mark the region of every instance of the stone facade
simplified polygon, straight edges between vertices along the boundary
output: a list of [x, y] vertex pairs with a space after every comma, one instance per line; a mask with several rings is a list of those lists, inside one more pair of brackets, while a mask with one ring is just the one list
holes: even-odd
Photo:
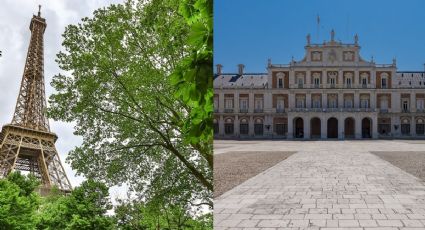
[[311, 44], [308, 35], [305, 56], [301, 61], [292, 61], [288, 64], [275, 64], [269, 59], [266, 73], [244, 73], [244, 65], [238, 65], [238, 73], [222, 73], [222, 66], [218, 64], [214, 80], [214, 133], [216, 138], [277, 138], [324, 139], [328, 138], [349, 139], [376, 138], [425, 138], [425, 89], [424, 71], [412, 71], [398, 72], [395, 58], [391, 64], [376, 64], [373, 59], [367, 61], [360, 56], [357, 35], [354, 43], [346, 44], [335, 41], [333, 31], [330, 41], [319, 44]]

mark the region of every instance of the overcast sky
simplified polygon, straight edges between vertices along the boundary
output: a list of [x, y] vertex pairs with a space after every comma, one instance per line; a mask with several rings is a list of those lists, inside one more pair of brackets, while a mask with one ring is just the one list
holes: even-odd
[[[115, 3], [120, 3], [124, 0], [62, 0], [58, 1], [36, 0], [2, 0], [0, 10], [0, 49], [2, 52], [2, 57], [0, 57], [0, 126], [11, 122], [22, 76], [29, 42], [30, 34], [29, 26], [33, 14], [37, 14], [38, 9], [38, 5], [42, 5], [41, 10], [42, 17], [46, 18], [47, 26], [44, 36], [44, 66], [47, 98], [53, 91], [50, 83], [53, 76], [61, 72], [55, 60], [57, 53], [61, 50], [62, 34], [66, 26], [70, 24], [76, 24], [84, 17], [91, 17], [94, 10]], [[81, 138], [73, 135], [73, 125], [68, 123], [50, 121], [51, 130], [57, 134], [59, 138], [56, 143], [56, 147], [71, 183], [74, 187], [82, 182], [83, 177], [76, 177], [70, 166], [65, 162], [68, 152], [81, 143]], [[111, 190], [112, 197], [118, 194], [122, 189]]]

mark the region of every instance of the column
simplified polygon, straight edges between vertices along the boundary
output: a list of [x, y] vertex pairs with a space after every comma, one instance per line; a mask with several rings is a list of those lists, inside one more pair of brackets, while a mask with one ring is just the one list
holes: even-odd
[[264, 107], [264, 112], [272, 112], [272, 95], [270, 91], [263, 93]]
[[401, 111], [401, 96], [399, 92], [396, 91], [391, 93], [392, 94], [391, 99], [391, 110], [392, 112], [396, 112], [396, 113]]
[[338, 118], [338, 139], [344, 139], [344, 120], [343, 116], [339, 115]]
[[358, 108], [360, 108], [360, 99], [359, 92], [356, 90], [354, 94], [354, 105], [353, 107], [357, 109]]
[[356, 115], [355, 120], [355, 138], [357, 139], [361, 139], [362, 137], [362, 127], [361, 123], [362, 121], [362, 117], [358, 115]]
[[289, 83], [290, 87], [288, 88], [291, 88], [294, 83], [295, 85], [295, 78], [294, 74], [295, 76], [294, 70], [291, 69], [289, 72]]
[[378, 137], [378, 121], [376, 113], [373, 117], [372, 115], [372, 137], [373, 139], [377, 139]]
[[219, 136], [224, 136], [224, 120], [222, 115], [220, 115], [219, 122]]
[[253, 112], [254, 114], [254, 96], [253, 92], [251, 92], [249, 93], [248, 104], [248, 112], [252, 114]]
[[410, 95], [410, 112], [416, 112], [416, 99], [415, 94], [413, 91]]
[[[391, 136], [395, 137], [399, 136], [400, 132], [400, 125], [398, 117], [397, 117], [393, 115], [391, 117]], [[398, 128], [396, 131], [395, 127], [397, 124]]]
[[327, 118], [328, 117], [325, 116], [321, 117], [321, 139], [327, 139]]
[[327, 108], [327, 94], [323, 92], [322, 95], [322, 108]]
[[354, 88], [360, 87], [359, 86], [359, 72], [360, 71], [356, 70], [354, 72], [354, 83], [353, 83], [355, 87]]
[[311, 88], [311, 72], [312, 71], [308, 70], [306, 72], [306, 82], [305, 82], [308, 88]]
[[344, 103], [343, 98], [344, 100], [343, 94], [342, 92], [338, 92], [337, 98], [338, 102], [338, 108], [344, 108]]
[[371, 84], [373, 88], [376, 88], [376, 72], [377, 71], [373, 70], [371, 72]]
[[370, 92], [370, 108], [372, 109], [376, 109], [376, 93], [373, 91], [374, 92]]
[[410, 129], [411, 136], [415, 137], [416, 135], [416, 121], [415, 116], [412, 116], [411, 119], [411, 131]]
[[234, 113], [239, 113], [240, 111], [240, 110], [239, 107], [240, 109], [239, 101], [240, 103], [239, 98], [239, 91], [237, 91], [234, 95]]
[[304, 125], [304, 139], [310, 139], [310, 116], [306, 116], [308, 117], [303, 117]]
[[338, 71], [338, 83], [336, 84], [340, 85], [341, 89], [343, 86], [343, 73], [341, 69]]
[[292, 114], [288, 113], [288, 126], [287, 139], [293, 139], [293, 128], [294, 130], [293, 125], [293, 118], [294, 118]]
[[220, 113], [224, 112], [224, 94], [225, 93], [221, 92], [219, 94], [219, 111]]
[[288, 94], [288, 105], [289, 103], [288, 109], [296, 108], [295, 107], [295, 93], [291, 92], [289, 93]]
[[234, 126], [234, 135], [237, 137], [241, 136], [240, 135], [240, 125], [239, 116], [237, 115], [235, 115]]
[[254, 121], [252, 116], [250, 116], [249, 121], [249, 136], [254, 136]]

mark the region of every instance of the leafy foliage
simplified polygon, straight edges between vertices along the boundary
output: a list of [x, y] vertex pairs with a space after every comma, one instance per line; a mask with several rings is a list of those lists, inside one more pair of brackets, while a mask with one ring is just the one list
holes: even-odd
[[104, 184], [90, 180], [87, 180], [74, 190], [72, 192], [69, 196], [54, 194], [47, 198], [41, 210], [37, 227], [39, 229], [98, 229], [114, 229], [114, 223], [112, 218], [105, 215], [107, 211], [112, 208], [108, 196], [108, 189]]
[[[53, 119], [76, 122], [75, 134], [83, 136], [83, 144], [70, 152], [68, 160], [78, 173], [105, 182], [108, 186], [126, 183], [144, 199], [162, 202], [172, 200], [173, 205], [180, 204], [183, 208], [187, 205], [208, 204], [212, 206], [211, 196], [212, 190], [212, 134], [211, 130], [212, 92], [212, 2], [207, 1], [150, 0], [152, 1], [129, 1], [122, 5], [114, 5], [95, 11], [93, 18], [85, 18], [77, 25], [70, 25], [65, 29], [63, 46], [66, 49], [58, 54], [57, 62], [63, 70], [68, 71], [69, 75], [57, 74], [53, 79], [52, 86], [58, 91], [50, 97], [49, 114]], [[189, 93], [183, 88], [191, 88]]]
[[11, 230], [18, 229], [16, 230], [34, 229], [37, 221], [36, 215], [35, 215], [40, 203], [40, 199], [38, 194], [33, 191], [39, 184], [34, 176], [24, 176], [17, 172], [13, 172], [5, 179], [0, 179], [0, 229]]
[[127, 202], [121, 201], [121, 203], [115, 210], [116, 214], [115, 217], [119, 228], [125, 230], [163, 229], [212, 229], [212, 214], [208, 214], [200, 217], [194, 217], [190, 215], [184, 207], [174, 206], [166, 209], [157, 206], [150, 203], [146, 204], [142, 202], [133, 201]]

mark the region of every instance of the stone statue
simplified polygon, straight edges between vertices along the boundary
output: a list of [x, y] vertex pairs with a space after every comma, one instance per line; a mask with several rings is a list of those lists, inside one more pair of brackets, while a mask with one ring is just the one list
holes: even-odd
[[331, 41], [334, 41], [335, 33], [333, 29], [331, 31]]
[[309, 35], [308, 33], [306, 38], [307, 40], [307, 45], [310, 45], [311, 39], [310, 33]]
[[359, 35], [355, 34], [354, 39], [356, 46], [358, 43], [358, 36]]

